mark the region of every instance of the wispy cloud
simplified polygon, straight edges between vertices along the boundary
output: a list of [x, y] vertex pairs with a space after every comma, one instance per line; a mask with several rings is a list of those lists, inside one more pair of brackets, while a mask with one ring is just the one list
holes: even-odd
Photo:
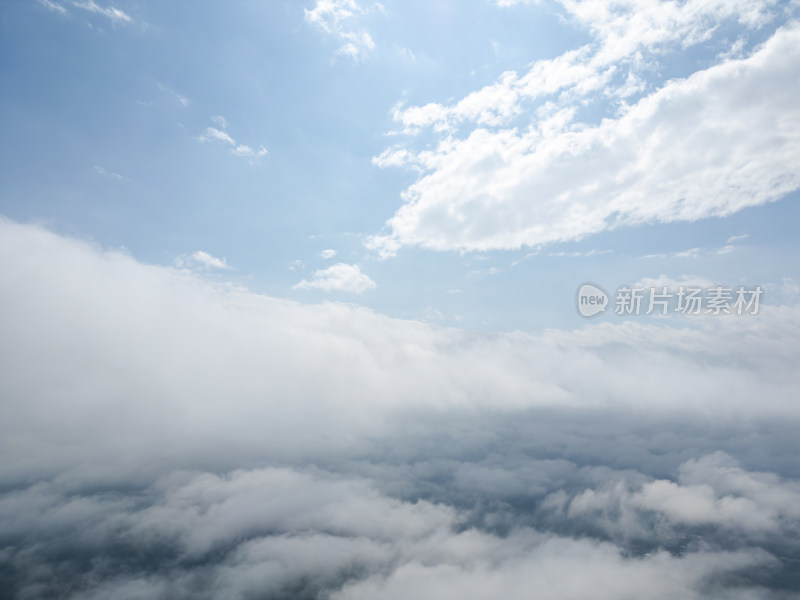
[[735, 242], [744, 240], [750, 237], [750, 235], [745, 233], [745, 234], [734, 235], [728, 238], [726, 241], [727, 244], [731, 244]]
[[231, 268], [227, 263], [226, 259], [222, 259], [215, 257], [208, 253], [203, 251], [196, 251], [187, 255], [181, 255], [175, 258], [174, 263], [177, 268], [200, 268], [205, 270], [214, 269], [219, 269], [226, 270]]
[[341, 55], [345, 55], [357, 61], [376, 47], [369, 32], [356, 26], [360, 17], [370, 12], [353, 0], [317, 0], [316, 4], [312, 10], [304, 9], [305, 20], [328, 34], [338, 38], [341, 44], [334, 53]]
[[327, 260], [332, 258], [336, 256], [337, 255], [337, 251], [333, 249], [326, 249], [320, 252], [320, 257]]
[[700, 256], [701, 248], [696, 247], [685, 250], [665, 253], [654, 253], [645, 255], [641, 257], [645, 259], [662, 258], [695, 259]]
[[246, 157], [251, 158], [257, 158], [265, 156], [269, 153], [262, 145], [258, 149], [254, 149], [249, 146], [242, 144], [237, 144], [232, 151], [236, 156]]
[[127, 179], [119, 173], [109, 171], [101, 166], [95, 165], [94, 170], [101, 176], [120, 181], [124, 181]]
[[256, 160], [265, 156], [268, 154], [267, 149], [262, 145], [255, 149], [247, 145], [237, 143], [231, 135], [226, 131], [228, 124], [226, 119], [222, 116], [214, 116], [211, 120], [217, 127], [211, 126], [207, 127], [204, 133], [196, 138], [199, 142], [217, 141], [222, 143], [231, 147], [231, 153], [237, 156], [252, 159], [250, 164], [255, 164]]
[[190, 99], [182, 94], [178, 93], [173, 89], [161, 83], [158, 83], [158, 88], [172, 99], [176, 103], [183, 107], [187, 107], [190, 103]]
[[577, 257], [584, 258], [594, 256], [600, 256], [613, 253], [613, 251], [608, 249], [602, 250], [596, 249], [592, 249], [587, 251], [580, 251], [568, 252], [562, 251], [552, 252], [548, 253], [548, 256], [555, 257]]
[[[135, 19], [123, 10], [113, 6], [103, 6], [97, 3], [93, 0], [72, 0], [67, 4], [74, 9], [94, 14], [108, 19], [113, 26], [122, 25], [130, 25], [136, 23]], [[55, 2], [54, 0], [37, 0], [40, 4], [46, 7], [50, 10], [64, 16], [69, 16], [71, 12], [64, 3]]]
[[782, 277], [781, 282], [777, 283], [768, 282], [764, 284], [765, 293], [778, 304], [782, 304], [791, 305], [800, 302], [800, 282], [791, 277]]
[[319, 289], [326, 292], [337, 291], [350, 292], [359, 294], [376, 287], [376, 283], [368, 276], [360, 271], [360, 266], [343, 263], [337, 263], [327, 268], [315, 271], [311, 280], [304, 280], [293, 286], [293, 289]]
[[666, 288], [673, 291], [677, 290], [682, 287], [684, 288], [688, 287], [704, 289], [710, 288], [716, 285], [715, 282], [707, 278], [694, 275], [684, 275], [676, 277], [671, 277], [664, 274], [657, 277], [645, 277], [633, 285], [632, 287], [649, 289], [654, 288], [659, 289]]
[[82, 10], [101, 15], [109, 19], [114, 25], [121, 24], [129, 24], [133, 22], [132, 17], [122, 10], [112, 6], [104, 7], [91, 0], [85, 1], [73, 1], [72, 6]]
[[69, 14], [69, 11], [62, 5], [55, 2], [51, 0], [37, 0], [40, 4], [46, 7], [50, 10], [58, 13], [65, 16]]

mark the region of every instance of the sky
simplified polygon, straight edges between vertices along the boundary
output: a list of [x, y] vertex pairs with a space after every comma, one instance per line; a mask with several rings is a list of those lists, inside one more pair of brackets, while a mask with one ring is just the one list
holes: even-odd
[[[797, 225], [800, 218], [800, 3], [794, 0], [390, 0], [190, 1], [10, 0], [0, 10], [0, 598], [299, 598], [341, 600], [363, 598], [720, 598], [781, 600], [800, 597], [800, 407], [800, 275]], [[701, 308], [683, 310], [692, 289]], [[641, 294], [641, 307], [626, 303], [632, 289]]]

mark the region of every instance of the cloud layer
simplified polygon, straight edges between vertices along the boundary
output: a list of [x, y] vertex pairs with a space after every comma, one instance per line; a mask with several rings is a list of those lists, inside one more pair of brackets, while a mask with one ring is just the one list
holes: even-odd
[[771, 306], [755, 317], [709, 318], [690, 327], [634, 322], [539, 334], [472, 334], [382, 316], [365, 309], [339, 304], [306, 305], [277, 300], [207, 281], [187, 271], [151, 265], [37, 228], [4, 220], [0, 222], [0, 496], [0, 588], [8, 598], [442, 598], [529, 597], [532, 589], [553, 598], [789, 598], [800, 589], [797, 573], [800, 486], [796, 359], [800, 354], [800, 306]]

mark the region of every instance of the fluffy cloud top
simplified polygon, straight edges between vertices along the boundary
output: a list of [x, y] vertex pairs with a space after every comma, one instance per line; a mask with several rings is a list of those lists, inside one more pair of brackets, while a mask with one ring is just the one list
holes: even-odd
[[[773, 19], [773, 2], [729, 3], [707, 2], [563, 2], [570, 17], [591, 31], [596, 42], [551, 59], [538, 61], [523, 76], [508, 71], [495, 82], [450, 105], [435, 104], [395, 109], [394, 117], [408, 136], [430, 127], [439, 140], [433, 147], [417, 150], [408, 142], [388, 148], [373, 161], [379, 166], [409, 166], [420, 170], [420, 178], [403, 192], [404, 203], [387, 223], [388, 233], [374, 236], [367, 244], [387, 257], [406, 244], [440, 250], [510, 249], [573, 240], [620, 225], [650, 222], [689, 221], [726, 214], [778, 199], [800, 187], [800, 114], [791, 82], [800, 78], [800, 27], [789, 21], [747, 57], [728, 57], [685, 77], [668, 80], [651, 92], [639, 73], [660, 54], [706, 42], [721, 24], [733, 22], [751, 32]], [[617, 108], [595, 125], [576, 120], [582, 105], [608, 100]]]

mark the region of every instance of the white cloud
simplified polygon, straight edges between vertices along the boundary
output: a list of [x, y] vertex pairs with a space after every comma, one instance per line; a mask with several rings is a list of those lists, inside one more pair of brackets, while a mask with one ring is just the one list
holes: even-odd
[[256, 158], [262, 157], [267, 155], [268, 151], [262, 145], [256, 150], [246, 145], [240, 144], [233, 149], [233, 153], [238, 156]]
[[594, 249], [587, 251], [581, 251], [567, 252], [561, 251], [548, 253], [549, 256], [556, 257], [585, 257], [598, 256], [612, 253], [612, 250], [603, 250]]
[[46, 7], [50, 10], [58, 13], [65, 16], [69, 14], [69, 11], [62, 5], [52, 1], [53, 0], [38, 0], [40, 4]]
[[95, 165], [94, 170], [99, 174], [106, 177], [120, 181], [125, 181], [125, 177], [118, 173], [108, 171], [104, 168], [100, 166]]
[[204, 251], [196, 251], [189, 255], [179, 255], [174, 261], [175, 266], [179, 268], [185, 268], [200, 267], [204, 269], [231, 269], [224, 258], [220, 259], [215, 257]]
[[201, 141], [217, 140], [235, 147], [235, 142], [227, 132], [213, 127], [207, 127], [204, 134], [197, 139]]
[[642, 256], [643, 259], [664, 258], [675, 258], [684, 259], [686, 258], [695, 259], [699, 257], [701, 248], [695, 247], [686, 250], [664, 253], [655, 253]]
[[738, 241], [741, 241], [750, 237], [749, 234], [741, 234], [737, 235], [734, 235], [728, 238], [726, 241], [727, 244], [731, 244]]
[[120, 9], [112, 6], [108, 7], [99, 6], [94, 0], [89, 0], [87, 1], [73, 1], [72, 5], [80, 9], [93, 13], [101, 15], [109, 19], [114, 25], [121, 24], [128, 24], [133, 22], [133, 19], [126, 13]]
[[379, 156], [373, 157], [371, 163], [379, 167], [402, 166], [408, 162], [413, 155], [406, 149], [402, 148], [386, 148]]
[[[444, 600], [456, 597], [471, 600], [495, 597], [519, 600], [531, 597], [531, 590], [546, 598], [609, 600], [621, 598], [662, 599], [677, 597], [698, 600], [705, 596], [701, 591], [705, 580], [739, 569], [756, 568], [775, 563], [766, 553], [753, 552], [712, 554], [700, 553], [681, 558], [662, 553], [637, 561], [626, 560], [610, 545], [566, 538], [541, 540], [534, 535], [520, 534], [507, 541], [504, 548], [482, 536], [454, 535], [447, 549], [453, 554], [431, 552], [431, 558], [402, 564], [388, 574], [376, 574], [365, 581], [352, 584], [332, 597], [336, 600], [347, 600], [423, 598], [430, 600]], [[469, 548], [461, 554], [454, 549], [459, 542]], [[507, 556], [509, 547], [515, 549], [517, 555]]]
[[800, 301], [800, 282], [791, 277], [783, 277], [780, 283], [765, 282], [763, 285], [765, 292], [774, 304], [793, 304]]
[[[74, 0], [69, 4], [78, 9], [102, 16], [110, 20], [113, 26], [124, 24], [130, 24], [134, 23], [134, 19], [124, 11], [113, 6], [102, 6], [98, 4], [93, 0], [80, 1]], [[49, 0], [38, 0], [38, 2], [52, 11], [60, 14], [67, 17], [71, 13], [63, 4]]]
[[255, 164], [257, 160], [267, 155], [268, 151], [262, 144], [256, 149], [244, 144], [237, 143], [235, 139], [226, 131], [228, 124], [226, 120], [222, 115], [212, 117], [211, 121], [218, 127], [208, 126], [204, 133], [196, 138], [199, 142], [218, 141], [231, 147], [231, 153], [237, 156], [251, 159], [250, 163]]
[[497, 267], [493, 266], [482, 269], [476, 269], [469, 272], [469, 277], [481, 277], [492, 276], [497, 274], [502, 271]]
[[0, 455], [0, 558], [18, 597], [58, 596], [60, 589], [74, 590], [74, 598], [167, 597], [179, 599], [233, 597], [444, 598], [529, 597], [532, 589], [554, 599], [776, 598], [800, 555], [800, 488], [796, 470], [800, 339], [800, 306], [765, 306], [759, 316], [699, 320], [681, 329], [641, 322], [599, 323], [571, 331], [472, 333], [387, 317], [347, 303], [305, 305], [220, 286], [191, 272], [139, 263], [130, 256], [0, 218]]
[[345, 44], [340, 47], [336, 50], [336, 54], [344, 54], [355, 60], [356, 60], [363, 54], [364, 50], [373, 50], [375, 46], [370, 34], [365, 32], [357, 33], [347, 32], [342, 34], [342, 39], [347, 40]]
[[319, 289], [326, 292], [337, 291], [353, 292], [359, 294], [376, 287], [376, 283], [368, 276], [360, 271], [360, 266], [343, 263], [337, 263], [327, 268], [315, 271], [311, 280], [304, 280], [294, 286], [293, 289]]
[[796, 481], [783, 479], [772, 473], [750, 472], [742, 468], [739, 462], [723, 452], [716, 452], [702, 457], [689, 459], [679, 466], [677, 480], [653, 479], [636, 483], [625, 478], [598, 488], [591, 488], [577, 494], [568, 503], [568, 511], [573, 518], [597, 514], [614, 515], [605, 525], [613, 529], [621, 522], [627, 522], [630, 529], [641, 533], [649, 527], [647, 512], [657, 513], [661, 519], [677, 524], [696, 526], [713, 526], [740, 535], [757, 539], [772, 536], [789, 523], [796, 523], [800, 517], [800, 486]]
[[683, 251], [678, 251], [673, 255], [677, 258], [697, 258], [699, 254], [700, 250], [699, 248], [693, 248]]
[[333, 33], [341, 29], [342, 23], [361, 13], [362, 9], [355, 0], [317, 0], [315, 7], [312, 10], [304, 9], [305, 18], [307, 22], [317, 25], [324, 31], [328, 33]]
[[[406, 142], [387, 149], [372, 160], [378, 167], [405, 165], [422, 170], [420, 178], [402, 193], [404, 203], [387, 223], [388, 233], [373, 237], [367, 244], [387, 257], [406, 244], [438, 250], [474, 250], [507, 249], [578, 239], [616, 226], [655, 222], [688, 221], [727, 214], [775, 200], [800, 186], [800, 137], [795, 135], [800, 117], [792, 86], [785, 84], [800, 77], [800, 28], [788, 23], [746, 58], [714, 64], [685, 78], [667, 81], [648, 95], [635, 99], [644, 88], [638, 73], [641, 52], [652, 58], [677, 46], [688, 47], [706, 41], [721, 23], [733, 21], [746, 28], [758, 28], [770, 19], [770, 2], [732, 3], [705, 2], [581, 3], [564, 1], [563, 5], [572, 19], [592, 32], [596, 42], [551, 59], [536, 61], [526, 74], [505, 73], [495, 82], [448, 106], [439, 104], [394, 108], [394, 118], [409, 136], [428, 126], [442, 133], [437, 146], [416, 151]], [[635, 101], [594, 125], [575, 122], [576, 108], [605, 89]], [[513, 121], [525, 115], [532, 117], [528, 128]], [[463, 136], [453, 126], [469, 126]]]
[[[171, 88], [163, 84], [157, 83], [158, 87], [161, 91], [165, 93], [170, 97], [178, 104], [182, 107], [187, 107], [190, 103], [189, 98], [177, 92]], [[227, 125], [222, 125], [223, 129]], [[212, 122], [214, 119], [212, 117]]]
[[[632, 94], [632, 87], [641, 88], [642, 84], [635, 70], [644, 62], [639, 53], [663, 53], [666, 45], [679, 43], [682, 48], [696, 45], [708, 39], [724, 20], [732, 20], [750, 28], [758, 28], [773, 18], [770, 8], [775, 5], [774, 0], [755, 0], [746, 4], [698, 1], [690, 2], [625, 0], [609, 3], [602, 0], [581, 1], [561, 0], [560, 4], [574, 22], [592, 33], [595, 42], [567, 52], [555, 58], [536, 61], [525, 75], [519, 77], [513, 71], [502, 74], [497, 82], [474, 92], [450, 107], [432, 103], [426, 106], [432, 118], [415, 124], [421, 126], [450, 119], [500, 122], [520, 112], [521, 108], [513, 98], [536, 98], [566, 91], [570, 96], [583, 97], [606, 86], [615, 72], [625, 68], [625, 81], [615, 90], [622, 98]], [[419, 107], [395, 112], [395, 118], [409, 127], [408, 117], [413, 123]], [[517, 4], [520, 0], [501, 0], [498, 5], [502, 7]], [[496, 117], [489, 119], [479, 117], [493, 112]], [[511, 99], [510, 103], [497, 103], [498, 98]], [[525, 3], [540, 4], [539, 0], [521, 0]]]
[[327, 260], [332, 258], [336, 256], [337, 255], [337, 251], [333, 249], [326, 249], [320, 252], [320, 257]]
[[705, 289], [713, 287], [717, 284], [709, 279], [692, 275], [685, 275], [675, 278], [663, 274], [655, 278], [645, 277], [632, 286], [635, 287], [648, 289], [653, 288], [662, 289], [666, 287], [668, 290], [675, 291], [681, 288], [696, 288]]
[[[171, 566], [171, 581], [161, 580], [158, 575], [131, 582], [131, 566], [114, 578], [108, 578], [109, 566], [99, 568], [91, 584], [92, 598], [111, 597], [127, 589], [149, 597], [169, 591], [171, 597], [196, 597], [202, 580], [208, 597], [279, 596], [283, 589], [302, 580], [328, 590], [334, 599], [400, 598], [528, 598], [532, 588], [551, 598], [587, 598], [593, 600], [691, 598], [729, 598], [733, 590], [723, 585], [710, 596], [707, 581], [741, 571], [778, 568], [779, 560], [763, 550], [752, 548], [729, 551], [700, 548], [674, 555], [662, 550], [643, 556], [629, 557], [611, 542], [541, 532], [526, 526], [515, 527], [507, 536], [463, 526], [455, 509], [423, 500], [411, 502], [388, 497], [364, 479], [275, 467], [237, 470], [226, 473], [175, 473], [156, 481], [148, 491], [147, 503], [75, 494], [62, 482], [33, 486], [0, 499], [0, 519], [14, 532], [34, 537], [38, 531], [69, 531], [72, 545], [85, 550], [104, 542], [112, 553], [114, 542], [135, 543], [139, 549], [170, 552], [170, 546], [179, 548], [180, 562], [193, 563], [202, 560], [205, 579], [181, 565]], [[675, 498], [676, 494], [696, 494], [695, 489], [657, 480], [626, 499], [632, 505], [658, 512], [661, 517], [688, 517], [694, 522], [729, 523], [702, 506], [708, 499], [694, 496]], [[601, 491], [595, 497], [594, 508], [614, 501]], [[764, 496], [769, 503], [776, 488], [771, 480]], [[746, 523], [757, 525], [757, 515], [746, 515]], [[587, 493], [571, 502], [586, 504]], [[661, 504], [674, 499], [681, 505]], [[24, 511], [25, 519], [12, 520]], [[143, 566], [131, 559], [127, 565]]]
[[402, 61], [407, 63], [412, 64], [416, 63], [418, 59], [417, 55], [411, 50], [405, 47], [395, 44], [393, 48], [395, 55], [399, 57]]
[[657, 480], [644, 485], [632, 498], [634, 503], [647, 510], [658, 511], [673, 520], [693, 524], [711, 524], [722, 525], [730, 529], [740, 529], [751, 535], [766, 535], [778, 531], [784, 522], [795, 521], [800, 517], [800, 488], [795, 482], [785, 482], [771, 473], [749, 473], [743, 470], [736, 461], [721, 452], [698, 459], [692, 459], [680, 467], [680, 482]]
[[375, 44], [369, 32], [357, 28], [356, 23], [360, 17], [370, 12], [353, 0], [317, 0], [316, 4], [312, 10], [304, 9], [305, 20], [328, 34], [337, 37], [342, 44], [334, 53], [347, 56], [357, 61], [366, 54], [374, 50]]
[[[113, 412], [131, 404], [142, 407], [142, 423], [147, 422], [147, 407], [174, 393], [175, 410], [202, 434], [206, 425], [216, 427], [229, 418], [252, 422], [257, 439], [272, 443], [260, 428], [272, 410], [271, 402], [254, 404], [232, 398], [292, 396], [299, 412], [286, 413], [287, 423], [268, 425], [278, 431], [295, 417], [306, 419], [302, 404], [321, 402], [315, 409], [319, 415], [349, 406], [356, 419], [341, 424], [365, 423], [393, 407], [425, 406], [552, 407], [643, 407], [651, 414], [682, 412], [717, 415], [721, 409], [747, 415], [800, 416], [796, 395], [800, 382], [794, 358], [800, 351], [800, 307], [764, 307], [757, 317], [734, 316], [696, 321], [692, 327], [676, 328], [639, 322], [602, 323], [574, 331], [480, 336], [394, 319], [344, 305], [307, 306], [237, 291], [224, 292], [183, 271], [138, 264], [127, 254], [105, 252], [36, 228], [0, 220], [0, 295], [4, 377], [0, 378], [4, 398], [18, 398], [14, 390], [27, 389], [47, 404], [47, 410], [9, 401], [0, 410], [17, 411], [20, 426], [39, 427], [38, 415], [51, 411], [61, 428], [54, 441], [79, 433], [87, 414], [108, 400], [106, 386], [125, 391], [107, 406]], [[302, 287], [363, 291], [375, 285], [357, 266], [339, 263], [319, 272]], [[85, 369], [106, 375], [83, 395]], [[219, 266], [225, 262], [199, 253], [191, 256], [201, 265]], [[135, 433], [138, 416], [124, 422]], [[317, 373], [313, 381], [304, 376], [310, 368]], [[171, 373], [169, 383], [161, 380], [159, 373]], [[0, 418], [0, 425], [11, 427], [12, 420]], [[321, 399], [316, 396], [319, 389], [331, 390]], [[380, 406], [371, 402], [381, 395]]]

